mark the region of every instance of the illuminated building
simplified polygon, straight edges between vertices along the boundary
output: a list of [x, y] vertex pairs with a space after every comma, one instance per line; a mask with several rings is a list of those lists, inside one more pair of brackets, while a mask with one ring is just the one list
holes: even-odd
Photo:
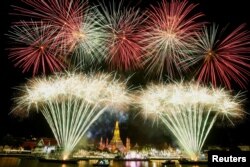
[[113, 136], [109, 144], [108, 140], [109, 142], [108, 137], [104, 143], [102, 136], [99, 143], [99, 149], [102, 150], [107, 149], [111, 152], [115, 152], [119, 151], [122, 152], [126, 152], [130, 150], [130, 139], [128, 138], [126, 138], [126, 145], [125, 147], [121, 139], [120, 134], [119, 124], [118, 121], [116, 121], [115, 126], [113, 133]]

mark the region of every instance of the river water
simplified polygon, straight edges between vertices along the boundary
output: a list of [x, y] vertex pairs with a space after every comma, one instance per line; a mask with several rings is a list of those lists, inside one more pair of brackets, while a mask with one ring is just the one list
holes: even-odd
[[[23, 158], [13, 157], [0, 157], [0, 167], [93, 167], [93, 165], [96, 161], [97, 160], [82, 161], [78, 161], [78, 163], [76, 164], [67, 164], [55, 163], [39, 162], [38, 160], [34, 159]], [[162, 167], [162, 161], [152, 160], [154, 161], [111, 161], [110, 167]], [[207, 167], [207, 165], [167, 165], [167, 167]]]

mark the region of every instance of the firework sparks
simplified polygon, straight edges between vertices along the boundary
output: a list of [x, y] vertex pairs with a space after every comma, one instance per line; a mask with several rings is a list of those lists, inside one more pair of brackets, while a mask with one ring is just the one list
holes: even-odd
[[[20, 7], [15, 6], [14, 9], [19, 12], [19, 14], [33, 18], [42, 20], [42, 21], [50, 24], [53, 28], [57, 30], [57, 33], [50, 37], [57, 40], [56, 44], [59, 52], [58, 55], [63, 59], [70, 65], [76, 66], [78, 68], [84, 68], [95, 63], [100, 62], [104, 59], [105, 51], [105, 46], [104, 42], [105, 34], [99, 22], [100, 19], [93, 9], [96, 7], [89, 7], [87, 2], [76, 1], [70, 0], [51, 0], [45, 1], [23, 0], [24, 3], [33, 9], [27, 9]], [[34, 24], [34, 22], [26, 21], [27, 24]], [[19, 22], [15, 22], [15, 24], [19, 25]]]
[[18, 11], [14, 14], [21, 16], [19, 15], [23, 16], [28, 17], [28, 19], [32, 18], [37, 19], [41, 19], [45, 22], [49, 22], [50, 23], [56, 27], [61, 28], [65, 26], [71, 26], [72, 23], [81, 22], [83, 15], [84, 12], [87, 8], [87, 2], [83, 2], [80, 0], [48, 0], [44, 1], [28, 0], [21, 0], [22, 4], [23, 3], [30, 8], [18, 7], [20, 6], [14, 6], [15, 11]]
[[113, 2], [109, 7], [102, 5], [99, 11], [103, 18], [103, 23], [105, 26], [105, 30], [107, 34], [106, 42], [108, 50], [107, 62], [110, 62], [110, 67], [115, 69], [129, 71], [127, 70], [132, 70], [140, 68], [141, 60], [142, 48], [140, 43], [141, 37], [139, 34], [139, 27], [144, 21], [143, 16], [139, 11], [132, 8], [126, 9], [122, 7], [122, 3], [120, 3], [116, 6]]
[[227, 36], [223, 38], [218, 38], [222, 35], [218, 31], [218, 27], [214, 24], [209, 27], [205, 27], [202, 32], [197, 35], [197, 41], [194, 47], [196, 47], [196, 54], [187, 61], [191, 61], [187, 65], [201, 64], [197, 71], [197, 80], [200, 82], [211, 82], [215, 86], [225, 85], [227, 88], [232, 89], [232, 81], [235, 81], [240, 87], [245, 88], [250, 74], [249, 70], [250, 68], [249, 62], [250, 58], [246, 55], [250, 52], [250, 35], [248, 31], [244, 30], [245, 25], [242, 25], [237, 28]]
[[75, 24], [69, 24], [72, 26], [68, 27], [64, 27], [59, 34], [60, 38], [63, 39], [64, 43], [63, 44], [63, 48], [67, 48], [67, 51], [71, 53], [69, 58], [71, 63], [77, 67], [79, 67], [83, 69], [87, 66], [102, 62], [104, 59], [106, 53], [105, 40], [107, 37], [104, 30], [103, 26], [100, 24], [100, 20], [98, 16], [98, 13], [94, 12], [96, 11], [92, 9], [91, 10], [85, 11], [82, 22]]
[[231, 118], [241, 118], [243, 115], [243, 111], [238, 96], [231, 96], [229, 92], [227, 92], [222, 89], [211, 89], [197, 85], [180, 83], [179, 84], [159, 85], [152, 85], [142, 92], [139, 102], [144, 114], [147, 116], [151, 115], [163, 122], [178, 140], [180, 145], [190, 157], [191, 159], [196, 160], [199, 156], [203, 145], [218, 116], [225, 116], [232, 122]]
[[33, 22], [33, 25], [29, 25], [24, 22], [20, 25], [12, 27], [12, 31], [9, 32], [8, 36], [13, 40], [16, 45], [16, 47], [9, 49], [10, 53], [9, 57], [15, 62], [15, 66], [18, 66], [23, 69], [23, 72], [26, 72], [32, 69], [33, 75], [37, 74], [41, 69], [44, 74], [47, 70], [53, 72], [63, 70], [64, 66], [63, 62], [59, 59], [56, 56], [58, 52], [55, 40], [50, 37], [53, 36], [57, 33], [51, 26], [41, 23], [38, 25]]
[[147, 11], [148, 18], [146, 22], [146, 26], [143, 32], [143, 38], [142, 42], [146, 52], [144, 56], [144, 63], [146, 66], [148, 74], [156, 74], [161, 78], [165, 70], [169, 78], [173, 79], [176, 72], [181, 76], [181, 71], [180, 64], [181, 60], [185, 59], [189, 57], [188, 53], [194, 42], [194, 38], [196, 31], [200, 29], [200, 28], [203, 23], [197, 23], [197, 19], [198, 19], [203, 15], [200, 13], [194, 14], [192, 15], [194, 8], [198, 5], [192, 4], [188, 4], [188, 1], [183, 1], [173, 0], [170, 2], [163, 0], [159, 7], [151, 7], [151, 9]]
[[93, 123], [98, 119], [105, 110], [112, 109], [123, 109], [128, 105], [130, 100], [126, 88], [125, 83], [120, 82], [110, 75], [102, 74], [96, 74], [86, 75], [69, 73], [67, 74], [58, 74], [54, 76], [46, 78], [39, 78], [30, 80], [29, 83], [24, 86], [19, 88], [22, 93], [23, 94], [15, 99], [16, 106], [13, 110], [13, 114], [20, 114], [23, 116], [27, 116], [26, 112], [35, 108], [38, 111], [42, 113], [49, 125], [58, 143], [58, 145], [64, 149], [63, 155], [68, 156], [82, 137]]

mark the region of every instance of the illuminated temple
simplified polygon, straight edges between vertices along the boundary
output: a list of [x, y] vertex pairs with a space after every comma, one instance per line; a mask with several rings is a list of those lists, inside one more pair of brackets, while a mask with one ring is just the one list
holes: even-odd
[[113, 136], [109, 144], [109, 141], [107, 137], [105, 143], [102, 138], [100, 139], [99, 148], [101, 150], [107, 150], [111, 152], [115, 152], [119, 151], [122, 152], [126, 152], [130, 150], [130, 139], [128, 138], [126, 138], [126, 145], [125, 147], [120, 137], [120, 132], [119, 125], [118, 121], [116, 121], [115, 126], [113, 133]]

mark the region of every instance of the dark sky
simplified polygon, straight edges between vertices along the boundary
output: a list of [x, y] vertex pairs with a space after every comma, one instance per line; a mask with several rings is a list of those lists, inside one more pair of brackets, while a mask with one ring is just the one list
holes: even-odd
[[[9, 13], [11, 9], [10, 4], [16, 4], [16, 0], [3, 0], [1, 7], [1, 34], [0, 38], [1, 42], [0, 65], [0, 69], [1, 77], [0, 81], [1, 85], [0, 96], [0, 139], [8, 133], [17, 136], [27, 136], [32, 134], [35, 136], [50, 136], [52, 135], [48, 126], [40, 114], [34, 114], [28, 119], [22, 120], [15, 118], [9, 114], [12, 104], [11, 99], [14, 95], [13, 87], [17, 86], [24, 82], [30, 76], [27, 74], [23, 74], [20, 69], [14, 67], [13, 63], [8, 58], [7, 51], [4, 49], [7, 48], [7, 42], [8, 40], [5, 35], [11, 24], [11, 18], [8, 13]], [[204, 20], [217, 23], [223, 27], [229, 24], [232, 27], [236, 27], [243, 23], [247, 23], [248, 30], [250, 30], [250, 14], [249, 7], [246, 0], [229, 1], [227, 0], [190, 0], [190, 2], [194, 2], [200, 4], [197, 10], [203, 12], [206, 16]], [[121, 124], [122, 136], [123, 140], [127, 136], [131, 137], [132, 144], [136, 142], [143, 143], [149, 143], [153, 141], [157, 141], [163, 142], [166, 138], [170, 138], [168, 134], [164, 133], [162, 128], [156, 126], [152, 127], [148, 122], [144, 123], [144, 121], [138, 118], [134, 119], [127, 119]], [[245, 134], [250, 131], [250, 123], [249, 116], [247, 116], [246, 120], [233, 128], [229, 127], [214, 127], [208, 139], [207, 143], [217, 143], [215, 142], [230, 144], [240, 143], [243, 144], [250, 144], [250, 138]], [[131, 0], [131, 5], [134, 6], [144, 8], [156, 3], [152, 0]], [[99, 125], [97, 123], [96, 127], [103, 127], [101, 125], [106, 124], [104, 125], [110, 124], [112, 130], [114, 118], [110, 121], [104, 122], [100, 121]], [[249, 113], [249, 101], [248, 98], [245, 106]], [[245, 97], [249, 98], [249, 92], [247, 92]]]

